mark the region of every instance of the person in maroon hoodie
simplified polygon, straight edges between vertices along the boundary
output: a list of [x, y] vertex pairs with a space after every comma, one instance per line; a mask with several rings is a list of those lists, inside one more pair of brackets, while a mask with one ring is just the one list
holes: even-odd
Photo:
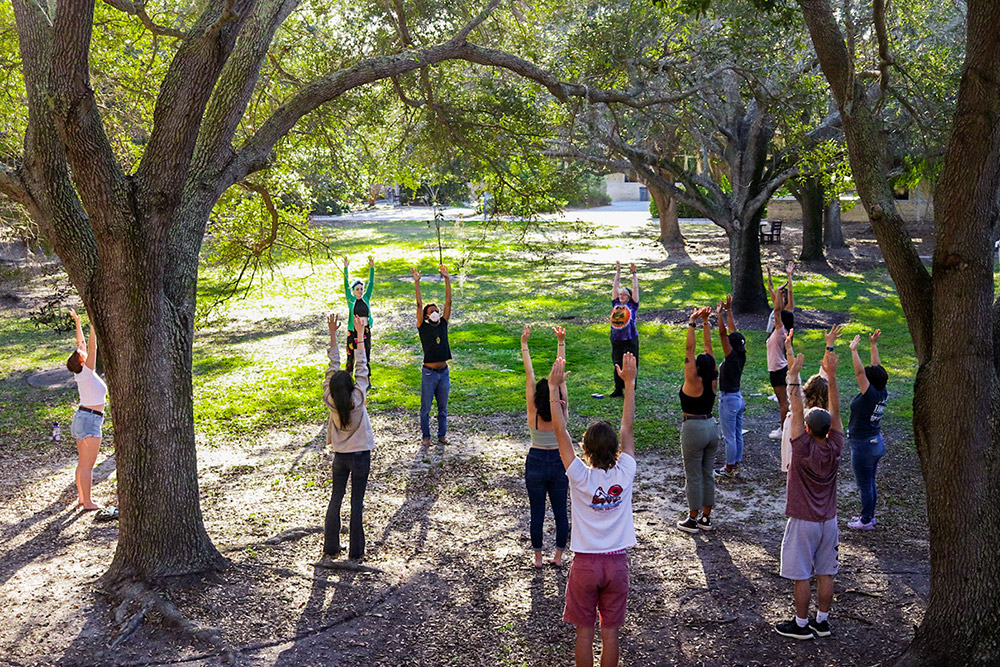
[[[794, 581], [795, 618], [774, 625], [780, 635], [798, 639], [826, 637], [831, 634], [828, 618], [833, 598], [833, 577], [838, 573], [838, 550], [839, 538], [836, 497], [837, 474], [845, 439], [839, 404], [839, 393], [836, 378], [838, 358], [831, 345], [827, 348], [821, 365], [828, 377], [828, 409], [812, 408], [805, 412], [800, 374], [804, 361], [804, 355], [795, 356], [792, 347], [793, 329], [785, 338], [786, 357], [788, 361], [787, 384], [791, 407], [791, 436], [792, 456], [787, 475], [785, 514], [788, 518], [782, 542], [780, 576]], [[811, 594], [810, 579], [814, 574], [817, 578], [818, 611], [814, 620], [808, 619]]]

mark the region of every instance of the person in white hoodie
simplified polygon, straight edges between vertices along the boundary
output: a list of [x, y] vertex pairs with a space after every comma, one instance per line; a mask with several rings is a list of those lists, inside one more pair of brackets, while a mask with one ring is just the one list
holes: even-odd
[[[332, 468], [332, 493], [325, 519], [323, 557], [316, 565], [329, 567], [340, 554], [341, 507], [349, 478], [351, 483], [350, 535], [348, 557], [353, 560], [360, 560], [365, 554], [365, 540], [362, 520], [363, 504], [371, 463], [371, 452], [374, 448], [374, 436], [366, 405], [366, 394], [370, 386], [367, 358], [364, 346], [358, 346], [355, 352], [354, 376], [342, 369], [337, 338], [340, 323], [336, 314], [331, 314], [328, 319], [330, 342], [328, 353], [330, 361], [324, 380], [324, 401], [330, 408], [326, 439], [327, 444], [332, 446], [334, 453]], [[364, 330], [366, 319], [355, 315], [355, 331]]]
[[634, 453], [635, 380], [637, 372], [636, 358], [627, 351], [617, 372], [624, 382], [624, 402], [620, 434], [616, 434], [613, 425], [606, 421], [593, 422], [585, 433], [582, 445], [585, 460], [577, 458], [566, 425], [565, 403], [558, 398], [565, 379], [565, 358], [556, 359], [548, 380], [552, 419], [561, 458], [569, 480], [572, 512], [571, 548], [575, 554], [566, 586], [566, 597], [563, 620], [576, 626], [575, 665], [593, 667], [595, 624], [600, 613], [602, 646], [601, 667], [613, 667], [619, 663], [619, 631], [625, 620], [627, 599], [630, 583], [626, 549], [636, 544], [632, 505], [633, 484], [636, 468]]

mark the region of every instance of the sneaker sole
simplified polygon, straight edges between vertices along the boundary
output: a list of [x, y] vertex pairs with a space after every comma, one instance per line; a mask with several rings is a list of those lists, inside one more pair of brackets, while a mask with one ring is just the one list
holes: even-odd
[[799, 640], [805, 640], [814, 639], [814, 634], [811, 632], [807, 634], [797, 634], [787, 633], [780, 630], [775, 629], [776, 633], [783, 636]]
[[711, 525], [704, 526], [706, 525], [699, 524], [698, 529], [702, 531], [709, 531], [713, 530], [714, 527]]
[[695, 534], [702, 530], [698, 527], [691, 528], [685, 527], [678, 525], [677, 528], [682, 531], [691, 534]]
[[815, 636], [823, 638], [831, 636], [832, 632], [831, 631], [821, 632], [814, 628], [810, 627], [810, 629]]

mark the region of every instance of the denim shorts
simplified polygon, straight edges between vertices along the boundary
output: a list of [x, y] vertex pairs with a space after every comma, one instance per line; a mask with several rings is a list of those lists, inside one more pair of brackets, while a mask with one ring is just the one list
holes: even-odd
[[89, 437], [102, 438], [102, 427], [105, 416], [79, 410], [74, 415], [71, 426], [71, 432], [72, 436], [75, 440], [79, 440]]

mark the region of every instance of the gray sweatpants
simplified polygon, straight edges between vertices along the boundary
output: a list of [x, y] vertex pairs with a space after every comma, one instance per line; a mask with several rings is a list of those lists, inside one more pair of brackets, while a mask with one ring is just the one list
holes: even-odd
[[680, 436], [686, 481], [686, 492], [689, 510], [694, 511], [700, 510], [704, 506], [714, 506], [715, 483], [713, 470], [719, 439], [718, 425], [714, 419], [688, 420], [681, 423]]

